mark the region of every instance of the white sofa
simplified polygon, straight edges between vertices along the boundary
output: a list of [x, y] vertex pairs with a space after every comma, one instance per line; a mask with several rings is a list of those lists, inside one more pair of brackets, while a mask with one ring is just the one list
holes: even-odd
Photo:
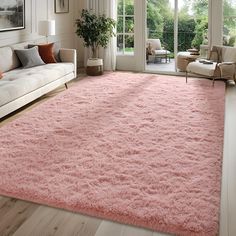
[[76, 78], [76, 49], [59, 49], [59, 55], [62, 62], [56, 63], [52, 63], [33, 67], [25, 69], [21, 68], [21, 64], [14, 51], [14, 49], [24, 49], [28, 47], [28, 41], [23, 43], [17, 44], [0, 48], [0, 69], [3, 73], [3, 77], [0, 81], [0, 118], [1, 118], [36, 99], [63, 84], [65, 84], [72, 79]]

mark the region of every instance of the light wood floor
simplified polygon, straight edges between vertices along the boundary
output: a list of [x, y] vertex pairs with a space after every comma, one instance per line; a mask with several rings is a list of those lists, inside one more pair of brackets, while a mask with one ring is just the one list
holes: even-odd
[[[166, 234], [155, 232], [149, 230], [103, 220], [54, 208], [28, 202], [6, 197], [0, 196], [0, 236], [6, 236], [10, 235], [15, 236], [98, 236], [166, 236]], [[236, 144], [235, 140], [236, 134], [236, 86], [229, 85], [227, 89], [226, 104], [225, 129], [224, 161], [223, 166], [222, 191], [221, 207], [220, 226], [220, 236], [235, 236], [236, 234], [236, 184]], [[15, 119], [34, 107], [65, 89], [63, 86], [58, 89], [44, 96], [20, 111], [8, 117], [0, 122], [0, 126]], [[79, 80], [75, 80], [68, 85], [70, 87]]]

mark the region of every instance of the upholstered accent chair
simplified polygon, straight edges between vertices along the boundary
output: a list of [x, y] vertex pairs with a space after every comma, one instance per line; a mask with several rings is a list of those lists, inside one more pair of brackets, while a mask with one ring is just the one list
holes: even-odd
[[189, 73], [194, 74], [196, 74], [204, 77], [211, 78], [213, 82], [213, 86], [216, 79], [236, 80], [235, 73], [236, 75], [236, 47], [218, 46], [213, 46], [211, 50], [207, 59], [208, 60], [199, 60], [201, 59], [189, 63], [186, 69], [186, 84], [188, 77]]
[[152, 61], [157, 62], [159, 60], [161, 63], [163, 58], [167, 64], [168, 61], [169, 63], [170, 61], [170, 51], [166, 50], [161, 44], [160, 39], [147, 39], [146, 46], [149, 53], [148, 52], [147, 61], [148, 62]]

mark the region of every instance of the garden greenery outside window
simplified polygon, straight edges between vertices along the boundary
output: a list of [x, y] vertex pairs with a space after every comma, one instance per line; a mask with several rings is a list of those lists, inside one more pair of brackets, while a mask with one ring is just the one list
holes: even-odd
[[134, 53], [134, 0], [118, 0], [117, 19], [117, 54], [124, 55], [133, 55]]
[[175, 5], [175, 0], [147, 0], [147, 38], [152, 39], [160, 39], [160, 40], [165, 48], [174, 53], [175, 47], [174, 43], [175, 39], [174, 28], [174, 23], [176, 22], [175, 13], [176, 7], [178, 10], [178, 16], [177, 43], [177, 51], [185, 51], [192, 47], [200, 48], [200, 46], [204, 44], [208, 45], [207, 31], [208, 33], [208, 0], [196, 0], [192, 1], [186, 0], [178, 0], [178, 6]]
[[223, 0], [223, 45], [229, 46], [233, 46], [233, 48], [236, 44], [236, 0]]

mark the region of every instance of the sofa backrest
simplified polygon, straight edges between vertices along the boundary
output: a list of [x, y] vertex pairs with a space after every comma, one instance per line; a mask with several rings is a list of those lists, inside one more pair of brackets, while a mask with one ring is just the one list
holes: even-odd
[[26, 42], [24, 43], [14, 44], [14, 45], [2, 47], [0, 49], [0, 70], [3, 72], [5, 72], [16, 68], [21, 66], [21, 64], [19, 60], [14, 51], [16, 49], [22, 49], [27, 48], [28, 43]]
[[19, 65], [19, 61], [14, 52], [12, 48], [7, 46], [8, 47], [4, 47], [0, 48], [0, 70], [3, 72], [5, 72], [13, 69], [18, 67]]
[[[43, 40], [35, 40], [37, 41], [24, 42], [2, 47], [0, 47], [0, 70], [1, 72], [5, 72], [16, 68], [21, 66], [21, 64], [19, 60], [14, 51], [16, 49], [26, 49], [28, 48], [28, 44], [29, 45], [35, 44], [34, 45], [40, 44], [44, 44], [47, 43]], [[60, 42], [54, 42], [54, 44], [53, 49], [56, 60], [60, 62], [59, 53], [60, 46]]]

